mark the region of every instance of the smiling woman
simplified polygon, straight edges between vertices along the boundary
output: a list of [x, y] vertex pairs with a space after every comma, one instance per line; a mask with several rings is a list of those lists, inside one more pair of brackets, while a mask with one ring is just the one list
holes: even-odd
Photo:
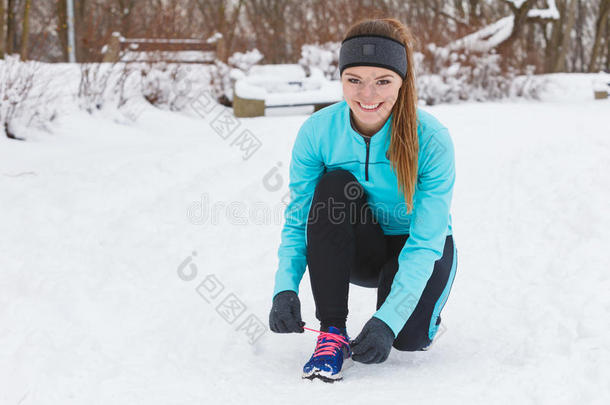
[[[303, 332], [308, 329], [319, 333], [315, 351], [303, 369], [303, 378], [335, 381], [342, 378], [342, 371], [352, 360], [364, 363], [378, 363], [387, 360], [392, 347], [405, 351], [427, 350], [436, 336], [441, 320], [440, 315], [448, 296], [456, 272], [457, 251], [453, 241], [450, 208], [455, 178], [454, 148], [448, 130], [433, 116], [417, 108], [413, 58], [413, 38], [407, 28], [394, 18], [360, 21], [349, 29], [341, 45], [339, 64], [344, 100], [316, 112], [304, 122], [298, 133], [293, 147], [290, 168], [290, 201], [286, 208], [269, 322], [271, 330], [278, 333]], [[350, 342], [346, 327], [349, 283], [377, 289], [377, 309], [355, 340]], [[300, 314], [299, 285], [307, 266], [320, 330], [305, 328]]]
[[354, 114], [353, 118], [359, 132], [364, 135], [371, 136], [381, 128], [391, 113], [403, 81], [397, 73], [385, 68], [365, 66], [353, 66], [345, 69], [341, 78], [344, 98]]

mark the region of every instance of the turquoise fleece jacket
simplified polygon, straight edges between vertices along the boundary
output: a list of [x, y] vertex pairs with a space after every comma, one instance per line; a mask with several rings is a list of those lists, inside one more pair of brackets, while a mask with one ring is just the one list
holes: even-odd
[[446, 236], [452, 234], [450, 208], [455, 178], [454, 146], [446, 127], [430, 114], [418, 109], [418, 175], [413, 204], [413, 211], [407, 214], [407, 204], [399, 189], [397, 179], [387, 155], [390, 139], [392, 114], [388, 118], [383, 127], [368, 140], [353, 129], [350, 122], [350, 107], [344, 100], [313, 113], [302, 125], [294, 142], [289, 170], [290, 201], [284, 210], [285, 222], [281, 234], [281, 242], [278, 250], [279, 264], [275, 277], [274, 296], [281, 291], [292, 290], [298, 294], [299, 285], [306, 268], [306, 229], [309, 210], [317, 182], [326, 171], [345, 169], [352, 173], [365, 189], [369, 203], [386, 235], [410, 234], [399, 255], [399, 267], [388, 296], [383, 304], [373, 315], [388, 324], [396, 337], [413, 311], [433, 271], [435, 261], [442, 257]]

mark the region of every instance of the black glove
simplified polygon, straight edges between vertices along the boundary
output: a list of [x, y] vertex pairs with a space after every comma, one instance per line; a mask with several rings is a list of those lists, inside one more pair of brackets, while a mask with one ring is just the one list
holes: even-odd
[[303, 333], [304, 331], [303, 327], [306, 323], [301, 320], [300, 301], [295, 291], [289, 290], [278, 292], [274, 297], [272, 306], [269, 317], [269, 326], [272, 331], [278, 333]]
[[350, 344], [353, 355], [352, 360], [368, 364], [384, 362], [388, 357], [395, 339], [394, 333], [386, 323], [376, 317], [372, 317], [364, 326], [360, 333]]

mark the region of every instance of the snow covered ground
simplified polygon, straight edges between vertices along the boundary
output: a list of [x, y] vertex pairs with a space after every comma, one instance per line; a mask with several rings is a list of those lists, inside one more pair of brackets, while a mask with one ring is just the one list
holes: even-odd
[[[610, 100], [592, 101], [591, 75], [557, 75], [544, 102], [467, 103], [426, 108], [449, 127], [456, 147], [457, 175], [453, 209], [455, 243], [459, 251], [457, 276], [442, 317], [445, 328], [430, 352], [393, 352], [385, 363], [374, 365], [355, 364], [338, 384], [302, 380], [299, 373], [315, 347], [316, 333], [281, 335], [266, 331], [259, 337], [239, 328], [244, 320], [259, 320], [267, 326], [279, 242], [291, 144], [307, 114], [240, 119], [234, 132], [216, 131], [224, 107], [216, 106], [201, 117], [146, 108], [134, 125], [118, 124], [102, 114], [94, 117], [75, 111], [54, 125], [54, 134], [32, 132], [25, 143], [0, 138], [0, 404], [86, 404], [323, 403], [334, 400], [357, 404], [385, 400], [415, 404], [477, 403], [536, 404], [610, 403], [610, 307], [609, 212]], [[375, 290], [351, 286], [348, 332], [354, 338], [375, 310]], [[312, 328], [318, 327], [307, 273], [300, 290], [303, 320]], [[260, 147], [247, 159], [236, 138], [251, 135], [260, 141]], [[226, 303], [237, 303], [237, 320], [227, 310]]]

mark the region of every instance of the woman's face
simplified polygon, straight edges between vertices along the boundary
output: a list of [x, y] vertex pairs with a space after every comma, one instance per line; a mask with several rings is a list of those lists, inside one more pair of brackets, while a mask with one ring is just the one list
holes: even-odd
[[402, 78], [395, 72], [386, 68], [366, 66], [353, 66], [345, 69], [341, 76], [344, 97], [353, 112], [354, 119], [361, 130], [374, 133], [381, 128], [388, 118], [397, 99], [402, 82]]

